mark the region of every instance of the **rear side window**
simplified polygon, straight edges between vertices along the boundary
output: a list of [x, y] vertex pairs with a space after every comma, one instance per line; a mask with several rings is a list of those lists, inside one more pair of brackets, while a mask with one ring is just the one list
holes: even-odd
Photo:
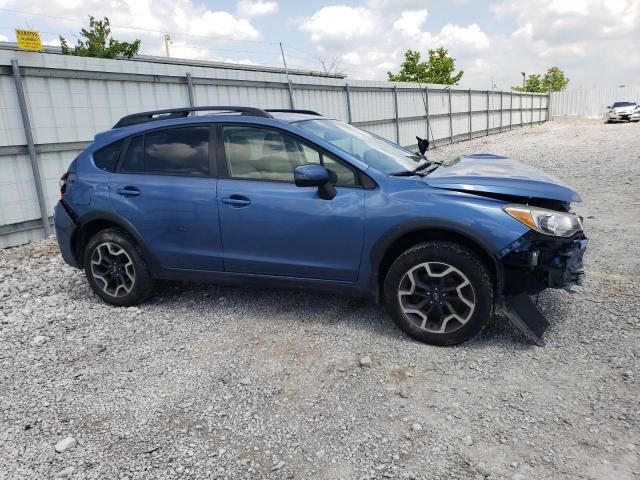
[[120, 170], [127, 173], [144, 173], [144, 150], [143, 135], [132, 138], [127, 149], [123, 164]]
[[209, 126], [199, 126], [197, 127], [181, 128], [161, 130], [132, 138], [119, 171], [129, 173], [142, 173], [187, 176], [209, 176]]
[[124, 141], [117, 141], [93, 153], [93, 157], [94, 163], [98, 168], [106, 171], [113, 172], [115, 169], [116, 164], [124, 143]]
[[145, 135], [144, 155], [145, 159], [145, 172], [171, 175], [204, 176], [209, 175], [209, 126], [204, 126], [164, 130], [151, 133]]

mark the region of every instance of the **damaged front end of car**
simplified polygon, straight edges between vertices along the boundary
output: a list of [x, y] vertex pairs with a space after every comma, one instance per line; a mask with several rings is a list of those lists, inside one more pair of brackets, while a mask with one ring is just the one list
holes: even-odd
[[542, 335], [550, 324], [530, 297], [548, 288], [561, 289], [573, 293], [572, 286], [581, 285], [584, 277], [583, 258], [588, 242], [583, 230], [583, 219], [569, 211], [552, 210], [524, 205], [508, 205], [503, 210], [532, 229], [502, 250], [500, 256], [504, 272], [504, 284], [503, 295], [497, 306], [497, 311], [505, 315], [531, 340], [539, 345], [543, 345]]

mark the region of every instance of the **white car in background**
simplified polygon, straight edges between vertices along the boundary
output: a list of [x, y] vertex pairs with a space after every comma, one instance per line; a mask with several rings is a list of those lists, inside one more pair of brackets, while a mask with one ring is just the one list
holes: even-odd
[[619, 101], [608, 107], [608, 113], [606, 119], [607, 123], [614, 121], [619, 121], [636, 122], [640, 121], [640, 105], [634, 102], [624, 101]]

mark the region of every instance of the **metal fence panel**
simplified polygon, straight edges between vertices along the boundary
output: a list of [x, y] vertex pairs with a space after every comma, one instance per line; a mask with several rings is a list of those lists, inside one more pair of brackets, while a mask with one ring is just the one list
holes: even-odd
[[550, 108], [552, 117], [557, 116], [569, 116], [593, 119], [603, 119], [609, 105], [617, 101], [632, 101], [640, 104], [640, 86], [623, 86], [621, 87], [583, 87], [557, 92], [551, 92]]

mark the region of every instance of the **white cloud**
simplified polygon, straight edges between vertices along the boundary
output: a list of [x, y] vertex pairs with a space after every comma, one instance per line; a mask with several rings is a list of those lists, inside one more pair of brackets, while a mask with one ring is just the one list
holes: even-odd
[[[52, 11], [60, 18], [36, 17], [45, 24], [41, 30], [61, 33], [73, 45], [76, 41], [73, 35], [88, 24], [87, 11], [97, 18], [109, 17], [114, 37], [123, 41], [142, 40], [141, 54], [164, 56], [165, 52], [163, 37], [163, 32], [171, 35], [170, 53], [172, 57], [180, 58], [209, 59], [213, 61], [226, 61], [229, 54], [224, 51], [229, 48], [227, 42], [236, 41], [256, 41], [262, 38], [261, 33], [252, 25], [250, 17], [277, 8], [277, 3], [268, 1], [240, 2], [236, 6], [246, 14], [253, 14], [242, 17], [239, 13], [217, 9], [208, 9], [200, 1], [192, 0], [45, 0], [4, 0], [7, 8], [13, 8], [28, 12]], [[61, 18], [82, 19], [82, 23], [73, 21], [62, 20]], [[246, 54], [242, 53], [242, 60], [235, 61], [244, 63], [251, 60], [244, 58]], [[233, 49], [246, 49], [245, 45], [239, 47], [234, 45]], [[48, 44], [55, 44], [55, 39]]]
[[527, 22], [526, 24], [515, 30], [512, 34], [512, 36], [516, 38], [520, 38], [528, 40], [531, 40], [533, 36], [533, 26], [531, 22]]
[[193, 35], [203, 36], [207, 36], [237, 40], [254, 40], [260, 37], [259, 33], [246, 19], [237, 19], [228, 12], [220, 11], [206, 11], [204, 14], [191, 20], [188, 31]]
[[408, 36], [414, 36], [422, 34], [421, 27], [427, 19], [428, 13], [427, 9], [415, 11], [405, 11], [401, 12], [401, 17], [393, 23], [393, 28]]
[[434, 38], [434, 42], [447, 46], [460, 44], [479, 49], [487, 48], [490, 44], [489, 39], [485, 33], [480, 28], [477, 24], [472, 24], [467, 27], [462, 27], [448, 23], [444, 26], [439, 34]]
[[301, 30], [305, 31], [310, 33], [312, 42], [325, 42], [346, 41], [361, 37], [365, 37], [370, 36], [377, 31], [379, 23], [373, 11], [362, 7], [351, 7], [342, 5], [324, 7], [314, 13], [311, 17], [304, 20], [300, 26]]
[[237, 5], [237, 11], [239, 16], [244, 17], [250, 17], [274, 14], [279, 10], [278, 3], [274, 1], [262, 1], [240, 0]]
[[47, 41], [43, 41], [42, 44], [47, 46], [60, 47], [61, 44], [60, 39], [57, 37]]
[[396, 70], [403, 60], [404, 52], [408, 49], [415, 49], [425, 54], [428, 49], [435, 49], [441, 46], [449, 49], [452, 56], [463, 61], [490, 45], [490, 40], [477, 24], [465, 26], [449, 24], [434, 32], [428, 29], [428, 11], [424, 7], [424, 2], [375, 0], [369, 0], [366, 7], [352, 7], [341, 5], [323, 7], [300, 23], [299, 28], [310, 35], [310, 39], [324, 56], [340, 58], [344, 63], [345, 70], [349, 75], [360, 78], [386, 78], [386, 72]]
[[581, 0], [552, 0], [549, 5], [549, 10], [556, 14], [568, 14], [587, 15], [589, 11], [589, 7], [588, 2]]
[[360, 54], [357, 52], [349, 52], [341, 56], [341, 59], [347, 63], [351, 64], [356, 66], [361, 64], [362, 60]]
[[483, 58], [477, 58], [472, 61], [470, 67], [465, 72], [476, 74], [485, 74], [491, 71], [491, 65], [488, 61]]
[[[547, 68], [556, 65], [563, 69], [571, 80], [571, 85], [602, 83], [615, 84], [624, 83], [633, 84], [640, 74], [637, 61], [634, 66], [633, 59], [638, 59], [638, 40], [640, 36], [640, 0], [500, 0], [490, 6], [490, 10], [504, 22], [511, 20], [516, 24], [513, 32], [507, 39], [497, 35], [492, 41], [492, 50], [501, 54], [499, 59], [496, 55], [493, 73], [504, 78], [503, 83], [508, 81], [503, 71], [520, 71], [543, 73]], [[515, 83], [516, 74], [509, 76], [511, 83]]]
[[5, 35], [0, 35], [0, 42], [9, 42], [8, 37], [4, 36]]

